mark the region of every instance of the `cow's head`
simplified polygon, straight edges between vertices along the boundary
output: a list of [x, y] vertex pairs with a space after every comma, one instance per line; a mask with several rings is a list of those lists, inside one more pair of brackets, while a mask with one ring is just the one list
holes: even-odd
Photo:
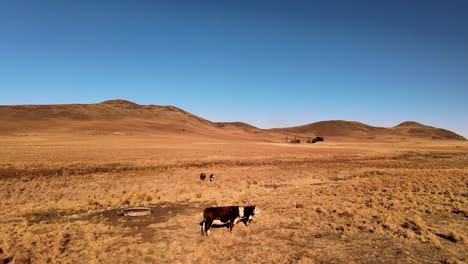
[[256, 206], [255, 205], [253, 206], [245, 206], [244, 209], [244, 219], [242, 220], [245, 225], [248, 226], [249, 224], [253, 219], [253, 218], [258, 211]]

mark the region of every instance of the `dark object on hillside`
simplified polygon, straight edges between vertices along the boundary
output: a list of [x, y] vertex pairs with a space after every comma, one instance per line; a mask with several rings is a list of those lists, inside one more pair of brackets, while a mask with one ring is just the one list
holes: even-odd
[[290, 143], [299, 144], [301, 143], [301, 140], [299, 139], [294, 139], [290, 141]]
[[324, 141], [323, 137], [315, 137], [314, 139], [308, 140], [307, 139], [307, 143], [315, 143], [320, 141]]
[[205, 180], [206, 178], [206, 174], [202, 172], [200, 175], [200, 180]]
[[324, 138], [322, 137], [317, 137], [313, 139], [312, 142], [313, 143], [319, 142], [320, 141], [324, 141]]
[[214, 181], [214, 174], [211, 174], [209, 178], [210, 182]]

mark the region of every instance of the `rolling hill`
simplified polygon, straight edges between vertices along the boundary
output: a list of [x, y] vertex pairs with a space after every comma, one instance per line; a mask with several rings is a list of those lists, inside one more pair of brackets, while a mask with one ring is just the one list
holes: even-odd
[[200, 127], [205, 127], [209, 126], [210, 122], [175, 107], [170, 106], [140, 105], [124, 100], [110, 100], [95, 104], [72, 104], [50, 105], [26, 105], [0, 106], [0, 133], [21, 133], [36, 132], [40, 131], [45, 132], [77, 132], [100, 133], [119, 132], [126, 133], [158, 131], [166, 131], [181, 130], [185, 128]]
[[322, 121], [295, 127], [283, 128], [275, 128], [270, 130], [278, 133], [282, 133], [298, 135], [309, 137], [317, 136], [334, 137], [343, 137], [363, 139], [383, 138], [403, 138], [407, 137], [411, 138], [442, 139], [465, 140], [465, 138], [451, 131], [426, 125], [411, 121], [404, 122], [394, 127], [389, 128], [381, 127], [376, 127], [354, 121], [333, 120], [329, 121]]
[[465, 138], [451, 131], [445, 129], [428, 126], [412, 121], [406, 121], [392, 128], [392, 130], [398, 133], [406, 135], [412, 137], [421, 137], [437, 139], [447, 139], [466, 140]]
[[177, 134], [215, 138], [233, 138], [255, 140], [283, 140], [285, 135], [308, 137], [319, 136], [338, 138], [363, 138], [370, 139], [374, 138], [413, 137], [431, 139], [449, 139], [466, 140], [461, 136], [447, 130], [423, 125], [416, 122], [404, 122], [392, 128], [376, 127], [358, 122], [341, 120], [323, 121], [294, 127], [267, 129], [263, 129], [241, 122], [212, 122], [173, 106], [141, 105], [120, 99], [93, 104], [24, 105], [0, 106], [0, 135], [49, 134], [87, 134], [94, 135], [117, 134], [121, 135], [142, 134]]
[[335, 120], [330, 121], [322, 121], [305, 125], [293, 127], [285, 128], [271, 129], [271, 131], [287, 133], [300, 134], [310, 134], [316, 136], [320, 136], [324, 135], [336, 137], [359, 137], [366, 136], [387, 135], [390, 131], [385, 128], [375, 127], [358, 122], [353, 121]]

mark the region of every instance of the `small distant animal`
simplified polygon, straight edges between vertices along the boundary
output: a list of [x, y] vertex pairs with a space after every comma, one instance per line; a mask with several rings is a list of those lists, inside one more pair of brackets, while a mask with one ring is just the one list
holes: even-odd
[[200, 224], [201, 228], [201, 234], [210, 235], [210, 230], [213, 225], [219, 226], [223, 226], [227, 225], [230, 232], [233, 232], [233, 226], [241, 221], [247, 226], [249, 225], [256, 213], [258, 213], [257, 209], [255, 205], [251, 206], [233, 206], [211, 207], [205, 208], [203, 212], [203, 220]]
[[300, 144], [301, 142], [301, 140], [299, 139], [293, 139], [289, 142], [291, 143]]
[[317, 137], [313, 139], [312, 142], [313, 143], [319, 142], [320, 141], [324, 141], [323, 137]]
[[214, 181], [214, 174], [211, 174], [209, 178], [210, 182]]
[[314, 137], [316, 138], [307, 141], [307, 143], [315, 143], [320, 141], [324, 141], [323, 137]]
[[200, 180], [202, 180], [202, 181], [206, 179], [206, 174], [202, 172], [200, 175]]

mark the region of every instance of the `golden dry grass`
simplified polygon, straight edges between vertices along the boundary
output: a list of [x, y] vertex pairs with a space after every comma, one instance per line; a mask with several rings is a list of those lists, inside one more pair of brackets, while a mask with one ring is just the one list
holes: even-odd
[[[0, 261], [18, 263], [205, 263], [232, 262], [253, 263], [462, 263], [468, 261], [468, 207], [468, 144], [460, 141], [406, 141], [402, 143], [361, 143], [330, 141], [312, 145], [299, 145], [159, 136], [55, 136], [0, 137]], [[214, 229], [210, 237], [200, 235], [201, 212], [205, 206], [257, 204], [261, 212], [248, 228], [238, 223], [231, 234], [224, 228]], [[129, 220], [109, 216], [109, 211], [130, 206], [153, 206], [169, 217]], [[198, 177], [201, 171], [217, 175], [214, 182], [201, 182]]]

